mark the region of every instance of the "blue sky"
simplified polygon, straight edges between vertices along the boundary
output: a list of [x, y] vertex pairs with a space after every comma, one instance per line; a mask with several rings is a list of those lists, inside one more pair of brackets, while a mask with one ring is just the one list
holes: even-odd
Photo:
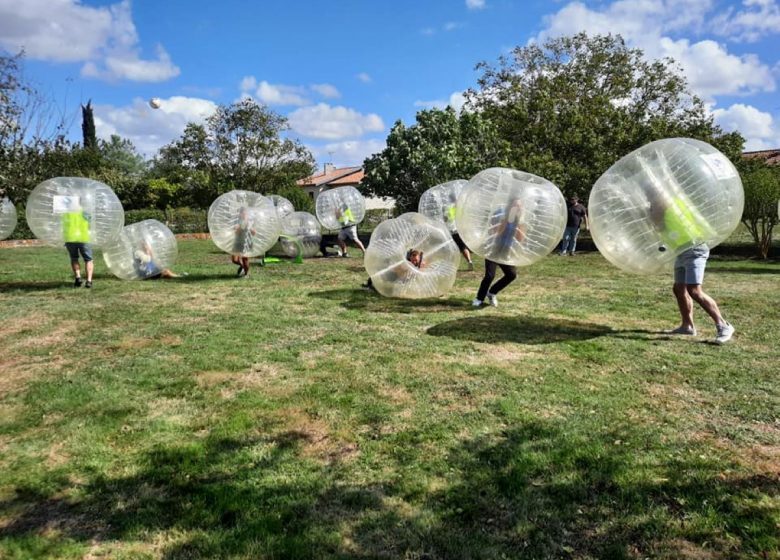
[[[462, 92], [476, 83], [475, 63], [484, 60], [492, 62], [515, 46], [583, 30], [593, 33], [617, 32], [652, 57], [672, 56], [681, 63], [694, 91], [705, 99], [718, 122], [728, 130], [738, 129], [748, 140], [747, 150], [780, 147], [780, 47], [780, 0], [629, 0], [613, 1], [431, 0], [253, 1], [46, 0], [0, 0], [0, 46], [9, 52], [25, 47], [27, 76], [73, 116], [72, 137], [80, 138], [78, 104], [92, 99], [99, 137], [116, 133], [131, 139], [146, 155], [180, 135], [187, 121], [201, 121], [219, 103], [229, 103], [247, 94], [289, 118], [293, 135], [310, 147], [319, 163], [360, 164], [365, 156], [382, 148], [390, 127], [399, 118], [410, 124], [420, 108], [462, 104]], [[152, 110], [146, 102], [153, 96], [163, 100], [160, 109]]]

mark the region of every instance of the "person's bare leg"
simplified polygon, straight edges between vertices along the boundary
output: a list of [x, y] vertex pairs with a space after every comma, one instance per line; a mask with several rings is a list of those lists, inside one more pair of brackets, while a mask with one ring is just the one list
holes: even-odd
[[94, 265], [93, 261], [87, 261], [85, 264], [87, 279], [86, 277], [87, 282], [92, 282], [93, 273], [94, 269]]
[[343, 240], [339, 239], [338, 241], [338, 245], [340, 249], [341, 255], [342, 256], [346, 255], [347, 253], [347, 248], [346, 244]]
[[714, 299], [707, 294], [702, 290], [701, 285], [687, 285], [687, 293], [694, 302], [695, 300], [713, 320], [715, 322], [716, 326], [725, 323], [718, 306]]
[[242, 257], [241, 259], [241, 263], [243, 267], [244, 271], [244, 275], [247, 276], [249, 275], [250, 266], [249, 265], [249, 258], [247, 257]]
[[686, 284], [675, 283], [673, 289], [677, 302], [681, 317], [681, 329], [695, 329], [693, 321], [693, 304], [692, 299], [688, 292]]
[[71, 267], [74, 274], [74, 279], [79, 279], [81, 276], [80, 265], [79, 261], [71, 261]]
[[355, 243], [360, 249], [363, 253], [364, 255], [366, 250], [365, 247], [359, 239], [355, 239]]

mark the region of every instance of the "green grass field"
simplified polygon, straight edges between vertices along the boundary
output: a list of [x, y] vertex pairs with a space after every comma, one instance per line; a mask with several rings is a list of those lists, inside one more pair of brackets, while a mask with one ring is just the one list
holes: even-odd
[[111, 278], [99, 257], [94, 289], [71, 289], [66, 250], [46, 248], [0, 249], [0, 558], [248, 558], [780, 558], [780, 262], [711, 259], [705, 285], [738, 331], [732, 343], [721, 347], [705, 343], [715, 329], [698, 309], [699, 338], [672, 338], [659, 332], [678, 323], [668, 275], [639, 278], [621, 273], [596, 254], [548, 258], [528, 269], [500, 297], [500, 307], [474, 310], [469, 306], [482, 272], [462, 272], [449, 298], [419, 301], [390, 300], [358, 289], [365, 276], [359, 259], [322, 259], [256, 268], [248, 279], [234, 279], [235, 267], [208, 241], [183, 241], [176, 270], [190, 274], [181, 280], [124, 282]]

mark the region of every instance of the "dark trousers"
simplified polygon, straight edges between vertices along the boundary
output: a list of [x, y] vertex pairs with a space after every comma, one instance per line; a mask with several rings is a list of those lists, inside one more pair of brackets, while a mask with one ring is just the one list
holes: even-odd
[[[501, 264], [485, 259], [485, 273], [477, 294], [477, 299], [484, 301], [487, 293], [497, 294], [517, 278], [517, 270], [515, 266]], [[497, 267], [501, 268], [503, 275], [501, 279], [491, 286], [495, 276]]]

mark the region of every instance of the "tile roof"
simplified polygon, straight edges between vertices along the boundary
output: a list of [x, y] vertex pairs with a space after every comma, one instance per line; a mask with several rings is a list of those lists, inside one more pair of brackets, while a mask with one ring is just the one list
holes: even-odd
[[766, 164], [771, 165], [780, 165], [780, 147], [775, 149], [766, 150], [743, 152], [743, 158], [758, 159], [763, 159]]
[[335, 168], [329, 168], [323, 172], [297, 181], [298, 186], [321, 186], [325, 185], [336, 186], [342, 185], [357, 184], [361, 182], [364, 176], [364, 172], [362, 166], [353, 166], [355, 167]]

